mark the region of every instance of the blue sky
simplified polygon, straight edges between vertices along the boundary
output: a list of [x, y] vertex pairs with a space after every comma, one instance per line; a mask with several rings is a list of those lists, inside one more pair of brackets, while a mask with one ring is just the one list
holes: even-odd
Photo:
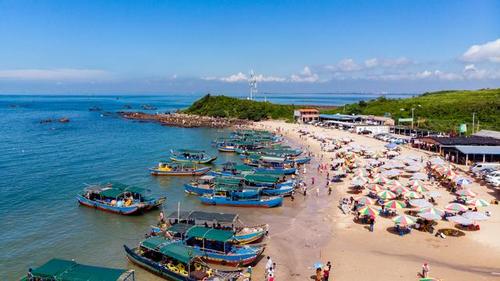
[[249, 70], [254, 69], [259, 81], [259, 90], [265, 92], [416, 92], [441, 89], [500, 87], [500, 1], [319, 1], [194, 1], [78, 1], [46, 1], [0, 0], [0, 93], [111, 93], [212, 92], [247, 92]]

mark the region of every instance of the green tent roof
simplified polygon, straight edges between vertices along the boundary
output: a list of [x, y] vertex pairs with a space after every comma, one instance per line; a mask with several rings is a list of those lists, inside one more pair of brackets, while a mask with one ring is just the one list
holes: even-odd
[[254, 168], [250, 166], [246, 165], [236, 165], [235, 168], [236, 170], [241, 171], [253, 171]]
[[159, 236], [152, 236], [141, 242], [141, 245], [146, 248], [153, 249], [153, 250], [156, 249], [163, 244], [169, 241], [165, 237]]
[[227, 177], [218, 177], [215, 182], [219, 185], [239, 185], [242, 179], [241, 178]]
[[165, 245], [160, 250], [160, 252], [165, 255], [186, 264], [190, 263], [191, 259], [196, 256], [193, 253], [193, 252], [192, 248], [182, 244], [182, 242], [176, 242]]
[[279, 177], [271, 175], [263, 174], [251, 174], [244, 176], [245, 180], [252, 182], [265, 183], [275, 183], [279, 181]]
[[105, 197], [111, 198], [115, 198], [117, 197], [125, 192], [129, 192], [143, 195], [145, 189], [135, 186], [130, 186], [120, 183], [111, 183], [109, 188], [106, 188], [100, 192], [101, 195]]
[[115, 281], [119, 279], [122, 274], [126, 272], [126, 270], [120, 269], [116, 269], [94, 266], [85, 265], [79, 264], [73, 261], [58, 259], [53, 259], [45, 264], [33, 270], [32, 272], [35, 277], [44, 278], [51, 278], [60, 281]]
[[234, 235], [232, 231], [224, 230], [209, 228], [199, 226], [195, 226], [191, 228], [190, 228], [187, 233], [186, 235], [189, 237], [206, 239], [207, 240], [222, 242], [227, 242], [231, 240], [232, 240]]

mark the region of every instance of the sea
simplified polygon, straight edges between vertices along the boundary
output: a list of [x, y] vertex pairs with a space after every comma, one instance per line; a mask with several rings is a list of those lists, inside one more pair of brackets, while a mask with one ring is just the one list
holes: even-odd
[[[169, 112], [188, 107], [194, 101], [204, 95], [191, 93], [172, 93], [159, 95], [0, 95], [0, 250], [0, 280], [17, 280], [26, 273], [29, 267], [36, 267], [54, 257], [76, 260], [83, 263], [113, 267], [130, 267], [124, 256], [123, 245], [136, 245], [157, 221], [158, 211], [139, 216], [121, 216], [79, 206], [74, 196], [88, 185], [113, 181], [145, 187], [151, 195], [166, 196], [165, 213], [177, 210], [207, 209], [200, 205], [196, 197], [186, 195], [182, 187], [191, 178], [171, 177], [152, 177], [147, 170], [163, 159], [168, 159], [169, 150], [183, 148], [204, 149], [218, 156], [216, 165], [228, 161], [238, 161], [237, 156], [230, 154], [219, 154], [211, 145], [212, 140], [230, 132], [218, 129], [165, 127], [158, 124], [124, 120], [117, 115], [116, 111], [137, 110], [147, 111], [141, 107], [148, 105], [156, 108], [148, 112]], [[274, 103], [337, 105], [375, 98], [381, 94], [272, 94], [257, 97]], [[68, 123], [56, 122], [61, 117], [70, 118]], [[398, 94], [390, 97], [407, 97], [413, 94]], [[52, 122], [40, 122], [49, 119], [57, 120]]]

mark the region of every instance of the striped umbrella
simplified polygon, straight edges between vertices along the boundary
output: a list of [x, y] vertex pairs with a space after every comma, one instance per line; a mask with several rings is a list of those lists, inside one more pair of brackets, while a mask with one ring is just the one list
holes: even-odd
[[475, 207], [485, 207], [490, 205], [486, 200], [477, 198], [476, 199], [472, 199], [468, 201], [467, 202], [468, 205], [471, 205]]
[[428, 178], [428, 176], [424, 173], [416, 172], [418, 173], [413, 174], [411, 178], [413, 180], [427, 180]]
[[402, 226], [406, 226], [415, 224], [416, 222], [416, 218], [406, 215], [399, 215], [394, 218], [393, 217], [393, 222], [395, 222], [395, 224]]
[[455, 179], [455, 183], [458, 185], [462, 186], [464, 185], [468, 185], [472, 183], [472, 180], [471, 180], [467, 178], [461, 177], [457, 177], [459, 178]]
[[406, 193], [405, 192], [404, 197], [409, 198], [420, 198], [422, 197], [421, 194], [418, 193], [414, 191], [410, 191]]
[[442, 217], [437, 214], [431, 213], [427, 212], [429, 213], [418, 213], [418, 216], [427, 220], [440, 220]]
[[444, 210], [434, 207], [428, 207], [420, 209], [419, 213], [430, 213], [438, 215], [442, 217], [445, 213]]
[[377, 193], [383, 191], [381, 190], [385, 190], [381, 185], [377, 184], [370, 184], [367, 186], [367, 190], [368, 189], [372, 191]]
[[422, 193], [427, 192], [430, 190], [426, 187], [422, 185], [420, 186], [410, 186], [410, 189], [416, 192]]
[[390, 180], [387, 184], [392, 187], [403, 187], [403, 185], [400, 181], [396, 180]]
[[379, 197], [384, 200], [388, 200], [393, 199], [396, 197], [396, 193], [395, 195], [392, 191], [387, 190], [383, 190], [385, 191], [382, 191], [378, 193], [378, 197]]
[[425, 184], [420, 180], [410, 180], [407, 185], [410, 187], [417, 186], [422, 186]]
[[413, 207], [424, 208], [432, 207], [432, 204], [426, 200], [424, 199], [413, 199], [409, 201], [410, 205], [415, 206]]
[[363, 169], [357, 169], [354, 173], [355, 176], [357, 176], [365, 178], [369, 176], [369, 174], [367, 170]]
[[360, 214], [360, 215], [369, 216], [377, 216], [379, 214], [379, 210], [376, 208], [372, 206], [364, 206], [358, 210]]
[[451, 212], [462, 212], [467, 210], [467, 207], [465, 205], [458, 203], [450, 203], [444, 208], [447, 210]]
[[410, 190], [405, 187], [401, 186], [397, 186], [395, 187], [391, 187], [390, 190], [395, 193], [399, 195], [400, 194], [404, 194]]
[[474, 222], [471, 220], [462, 216], [458, 215], [455, 216], [447, 217], [447, 220], [450, 221], [463, 225], [472, 225]]
[[366, 185], [367, 179], [363, 177], [357, 176], [352, 179], [351, 184], [354, 186], [363, 186], [365, 183]]
[[357, 200], [359, 204], [364, 205], [373, 205], [375, 204], [375, 200], [367, 196], [365, 196], [355, 199]]
[[398, 209], [405, 208], [406, 206], [406, 204], [404, 202], [396, 200], [392, 200], [390, 201], [389, 201], [384, 204], [385, 208], [392, 209]]
[[390, 180], [385, 177], [381, 175], [379, 175], [375, 177], [372, 181], [372, 183], [383, 184], [387, 183]]
[[467, 189], [461, 189], [463, 190], [458, 190], [456, 193], [457, 195], [462, 196], [471, 197], [475, 197], [477, 194], [472, 191], [473, 190]]

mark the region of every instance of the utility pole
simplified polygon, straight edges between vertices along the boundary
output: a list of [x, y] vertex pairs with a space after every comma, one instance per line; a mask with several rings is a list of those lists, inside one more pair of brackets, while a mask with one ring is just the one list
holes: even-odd
[[411, 108], [411, 110], [412, 116], [411, 114], [412, 118], [411, 127], [413, 130], [414, 126], [414, 112], [415, 108]]
[[475, 114], [477, 113], [473, 112], [472, 115], [472, 127], [471, 134], [474, 134], [475, 122]]

